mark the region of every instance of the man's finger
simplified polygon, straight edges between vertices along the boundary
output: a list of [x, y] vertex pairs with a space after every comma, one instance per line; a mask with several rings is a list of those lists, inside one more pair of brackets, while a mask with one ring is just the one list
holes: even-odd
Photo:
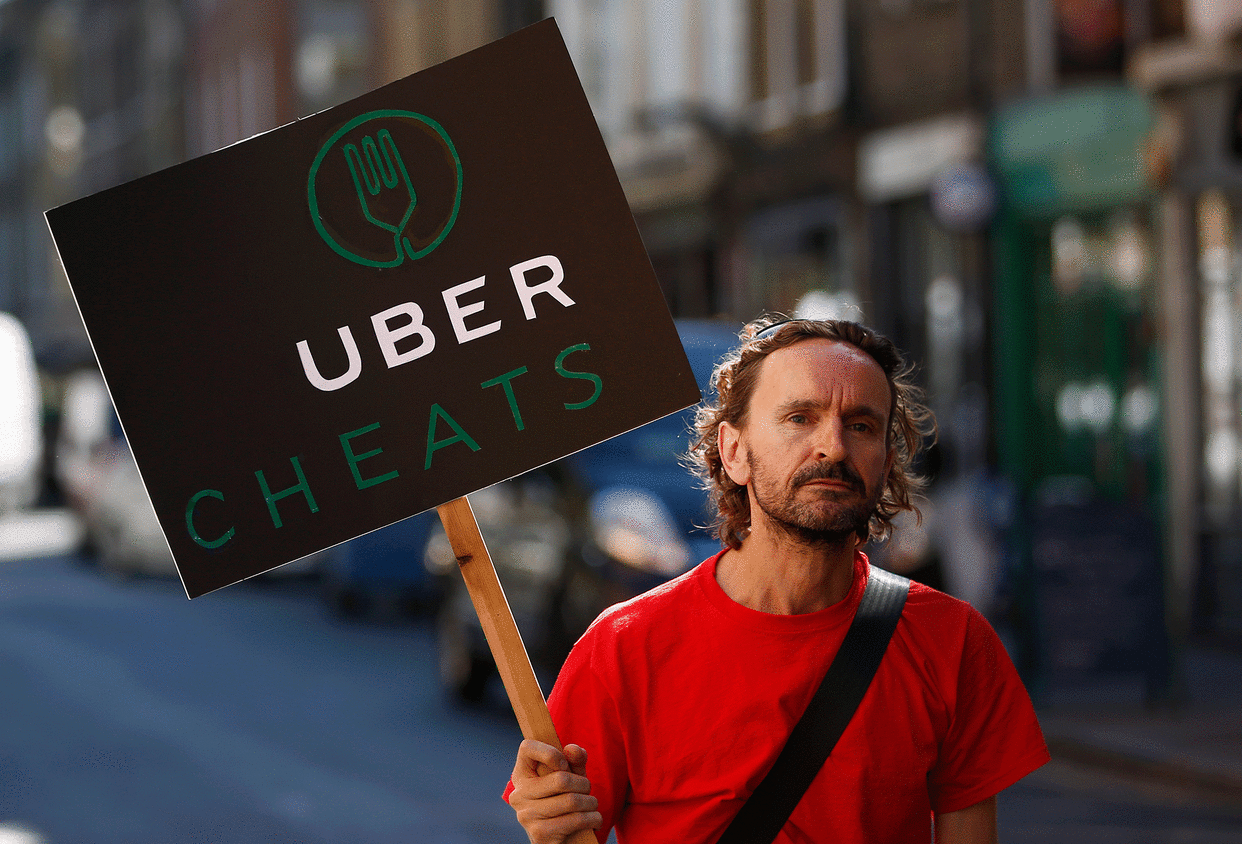
[[518, 811], [519, 822], [554, 819], [568, 815], [578, 815], [598, 812], [599, 804], [597, 798], [588, 794], [576, 793], [560, 793], [541, 800], [532, 802]]
[[565, 745], [564, 754], [568, 762], [573, 773], [585, 776], [586, 772], [587, 755], [587, 751], [580, 746], [573, 744]]
[[562, 794], [589, 794], [590, 782], [585, 776], [566, 771], [554, 771], [542, 776], [527, 777], [516, 782], [510, 800], [512, 804], [515, 795], [518, 800], [538, 800]]
[[570, 763], [561, 751], [551, 745], [531, 739], [524, 739], [520, 745], [513, 775], [515, 786], [519, 779], [537, 777], [549, 771], [570, 771]]
[[527, 819], [523, 826], [526, 830], [531, 841], [536, 844], [540, 842], [563, 842], [572, 835], [582, 830], [600, 829], [602, 825], [602, 815], [597, 811], [564, 815], [547, 819]]

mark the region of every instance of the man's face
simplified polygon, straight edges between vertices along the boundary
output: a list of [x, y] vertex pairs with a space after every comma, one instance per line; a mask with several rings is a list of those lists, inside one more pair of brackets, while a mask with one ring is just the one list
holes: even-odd
[[809, 539], [843, 537], [864, 528], [881, 497], [892, 460], [887, 438], [891, 393], [885, 374], [872, 358], [852, 345], [814, 338], [776, 351], [763, 360], [744, 428], [737, 430], [725, 423], [721, 430], [722, 444], [731, 447], [726, 467], [735, 482], [748, 484], [753, 521], [764, 517], [777, 529]]

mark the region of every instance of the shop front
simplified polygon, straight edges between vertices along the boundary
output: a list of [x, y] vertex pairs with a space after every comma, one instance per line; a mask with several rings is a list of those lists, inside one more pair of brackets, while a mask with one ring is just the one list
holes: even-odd
[[1171, 685], [1165, 620], [1166, 502], [1161, 301], [1154, 244], [1157, 224], [1145, 153], [1154, 123], [1154, 111], [1145, 97], [1119, 85], [1070, 91], [1013, 105], [997, 114], [990, 132], [991, 161], [1001, 185], [1001, 209], [993, 229], [995, 254], [993, 413], [998, 467], [1014, 486], [1020, 506], [1010, 539], [1012, 604], [1022, 666], [1040, 694], [1053, 694], [1060, 686], [1106, 675], [1133, 676], [1147, 699], [1164, 697]]
[[1182, 303], [1185, 352], [1186, 412], [1192, 423], [1179, 440], [1187, 465], [1182, 521], [1187, 528], [1185, 561], [1176, 578], [1186, 596], [1183, 624], [1190, 633], [1238, 646], [1242, 641], [1242, 118], [1242, 48], [1224, 39], [1190, 41], [1151, 52], [1136, 63], [1132, 74], [1153, 97], [1168, 128], [1161, 205], [1167, 210], [1165, 242], [1172, 302]]

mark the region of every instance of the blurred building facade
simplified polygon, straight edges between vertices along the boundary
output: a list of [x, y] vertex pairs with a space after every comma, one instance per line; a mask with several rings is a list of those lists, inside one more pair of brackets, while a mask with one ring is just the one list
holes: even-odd
[[187, 154], [199, 155], [329, 107], [484, 44], [543, 17], [540, 4], [521, 0], [455, 0], [451, 4], [429, 0], [273, 0], [261, 4], [232, 0], [197, 0], [186, 5], [187, 24], [191, 33], [187, 75]]
[[563, 31], [674, 315], [749, 319], [763, 312], [854, 316], [890, 335], [915, 361], [941, 425], [940, 441], [925, 469], [932, 475], [943, 585], [979, 604], [1007, 590], [1033, 642], [1039, 635], [1038, 607], [1021, 605], [1035, 590], [1039, 538], [1020, 528], [1039, 507], [1098, 499], [1131, 505], [1155, 527], [1164, 575], [1155, 577], [1175, 637], [1193, 626], [1242, 636], [1242, 297], [1238, 285], [1242, 190], [1241, 4], [1188, 0], [415, 0], [10, 0], [0, 5], [0, 302], [27, 322], [47, 368], [89, 360], [81, 329], [40, 216], [46, 208], [289, 122], [553, 15]]
[[183, 160], [183, 20], [175, 0], [109, 3], [65, 0], [15, 0], [0, 6], [0, 179], [5, 200], [0, 207], [0, 309], [10, 310], [28, 326], [42, 366], [56, 372], [91, 363], [93, 359], [69, 289], [52, 249], [41, 211], [71, 199], [121, 183]]

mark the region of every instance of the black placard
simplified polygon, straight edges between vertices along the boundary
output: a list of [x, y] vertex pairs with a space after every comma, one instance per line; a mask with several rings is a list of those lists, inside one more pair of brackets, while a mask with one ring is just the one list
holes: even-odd
[[372, 92], [353, 101], [158, 173], [51, 210], [47, 218], [102, 371], [188, 594], [198, 596], [539, 466], [692, 404], [700, 395], [589, 106], [554, 22], [545, 22]]

